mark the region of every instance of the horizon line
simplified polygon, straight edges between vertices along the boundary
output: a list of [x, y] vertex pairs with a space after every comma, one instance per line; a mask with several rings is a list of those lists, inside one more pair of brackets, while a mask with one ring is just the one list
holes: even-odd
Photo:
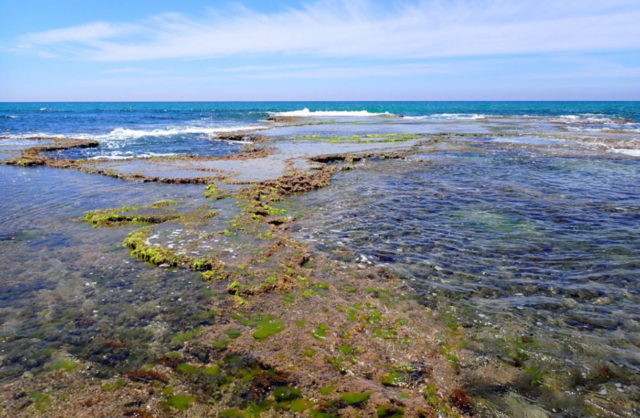
[[555, 99], [551, 100], [527, 99], [508, 100], [488, 99], [438, 100], [390, 100], [386, 99], [382, 100], [300, 100], [295, 100], [68, 100], [64, 100], [20, 101], [22, 100], [8, 101], [0, 100], [0, 104], [15, 103], [59, 103], [63, 104], [80, 103], [439, 103], [472, 102], [496, 103], [503, 102], [522, 103], [526, 102], [547, 103], [572, 102], [575, 103], [611, 103], [622, 102], [629, 103], [640, 102], [640, 99], [611, 99], [603, 100], [589, 99], [585, 100], [569, 99]]

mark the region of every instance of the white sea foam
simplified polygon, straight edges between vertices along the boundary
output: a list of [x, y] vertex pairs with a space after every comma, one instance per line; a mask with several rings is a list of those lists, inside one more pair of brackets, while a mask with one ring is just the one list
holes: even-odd
[[366, 117], [387, 116], [387, 117], [398, 116], [388, 112], [378, 113], [373, 113], [365, 110], [355, 111], [312, 111], [307, 108], [301, 110], [282, 112], [271, 112], [271, 116], [288, 117]]
[[150, 136], [171, 136], [183, 134], [200, 134], [214, 136], [221, 133], [241, 131], [253, 131], [267, 128], [263, 125], [252, 125], [250, 126], [221, 127], [186, 126], [180, 127], [170, 127], [163, 129], [159, 128], [153, 129], [139, 129], [117, 128], [106, 134], [96, 135], [81, 134], [75, 136], [81, 138], [86, 137], [92, 139], [99, 140], [116, 140], [135, 139]]
[[617, 149], [615, 148], [611, 151], [629, 156], [640, 157], [640, 149]]
[[576, 114], [560, 115], [553, 118], [553, 121], [559, 122], [572, 123], [620, 123], [621, 119], [620, 117], [601, 114], [585, 113], [583, 114]]
[[607, 123], [600, 126], [570, 126], [566, 128], [570, 131], [581, 132], [602, 132], [607, 133], [607, 131], [620, 131], [620, 133], [636, 133], [640, 132], [640, 124], [636, 123], [625, 123], [621, 124], [611, 123]]
[[430, 119], [441, 120], [475, 120], [484, 119], [491, 116], [490, 115], [478, 114], [447, 113], [438, 113], [440, 114], [435, 114], [416, 116], [403, 116], [404, 119], [411, 120], [426, 120]]
[[34, 137], [58, 137], [96, 140], [100, 142], [104, 142], [118, 140], [133, 140], [144, 137], [153, 136], [159, 137], [186, 134], [200, 134], [214, 137], [221, 133], [234, 132], [247, 132], [261, 130], [269, 127], [265, 125], [243, 125], [245, 126], [223, 127], [191, 126], [145, 129], [116, 128], [109, 132], [104, 134], [80, 133], [64, 133], [66, 134], [40, 132], [34, 133], [12, 134], [6, 136], [16, 139], [24, 139]]
[[131, 152], [122, 153], [116, 152], [106, 155], [100, 155], [89, 158], [92, 160], [121, 160], [131, 158], [145, 158], [164, 157], [175, 156], [178, 154], [172, 153], [159, 153], [149, 152], [138, 154]]

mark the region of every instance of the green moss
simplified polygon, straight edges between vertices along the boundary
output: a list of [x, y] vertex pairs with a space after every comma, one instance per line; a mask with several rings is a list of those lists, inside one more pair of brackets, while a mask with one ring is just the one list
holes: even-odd
[[345, 392], [340, 395], [340, 399], [349, 405], [355, 405], [353, 406], [359, 405], [365, 402], [369, 399], [371, 392]]
[[188, 409], [195, 400], [193, 397], [185, 395], [173, 395], [166, 398], [166, 404], [171, 407], [181, 410]]

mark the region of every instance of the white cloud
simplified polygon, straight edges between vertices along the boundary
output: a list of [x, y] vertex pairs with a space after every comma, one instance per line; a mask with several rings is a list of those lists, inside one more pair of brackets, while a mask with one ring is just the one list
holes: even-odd
[[561, 52], [640, 50], [640, 3], [636, 0], [610, 0], [606, 2], [593, 0], [523, 0], [516, 2], [504, 0], [477, 0], [400, 2], [392, 9], [383, 10], [370, 1], [329, 0], [312, 3], [304, 7], [271, 13], [259, 13], [239, 6], [231, 11], [212, 10], [205, 17], [191, 18], [178, 14], [168, 14], [153, 16], [141, 22], [120, 23], [94, 22], [78, 26], [23, 35], [19, 40], [21, 48], [84, 60], [118, 62], [184, 58], [193, 59], [244, 55], [297, 55], [319, 57], [405, 59]]
[[131, 67], [133, 68], [115, 68], [103, 70], [102, 72], [106, 74], [114, 74], [129, 73], [133, 73], [148, 72], [146, 69], [142, 68], [137, 68]]

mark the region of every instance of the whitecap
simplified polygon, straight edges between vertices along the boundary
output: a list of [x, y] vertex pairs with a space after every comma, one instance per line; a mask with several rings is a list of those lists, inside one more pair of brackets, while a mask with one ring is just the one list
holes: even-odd
[[304, 109], [300, 110], [281, 112], [271, 112], [271, 116], [286, 117], [368, 117], [385, 116], [389, 117], [398, 116], [388, 112], [375, 113], [364, 110], [352, 111], [312, 111], [305, 107]]
[[489, 115], [479, 114], [448, 113], [436, 113], [438, 114], [433, 114], [418, 116], [403, 116], [404, 119], [413, 120], [423, 120], [427, 119], [446, 120], [475, 120], [484, 119], [490, 116]]
[[177, 156], [177, 154], [173, 153], [160, 153], [148, 152], [139, 154], [129, 153], [119, 153], [115, 152], [111, 154], [101, 155], [96, 156], [89, 158], [92, 160], [120, 160], [132, 158], [153, 158]]
[[96, 140], [107, 139], [134, 139], [149, 136], [171, 136], [183, 134], [202, 134], [215, 136], [220, 133], [243, 131], [250, 131], [264, 129], [267, 127], [259, 124], [250, 126], [222, 127], [182, 126], [184, 127], [171, 127], [163, 129], [159, 128], [155, 129], [139, 129], [117, 128], [106, 134], [94, 136], [91, 137]]
[[640, 149], [617, 149], [616, 148], [612, 149], [613, 152], [630, 156], [636, 157], [640, 157]]

